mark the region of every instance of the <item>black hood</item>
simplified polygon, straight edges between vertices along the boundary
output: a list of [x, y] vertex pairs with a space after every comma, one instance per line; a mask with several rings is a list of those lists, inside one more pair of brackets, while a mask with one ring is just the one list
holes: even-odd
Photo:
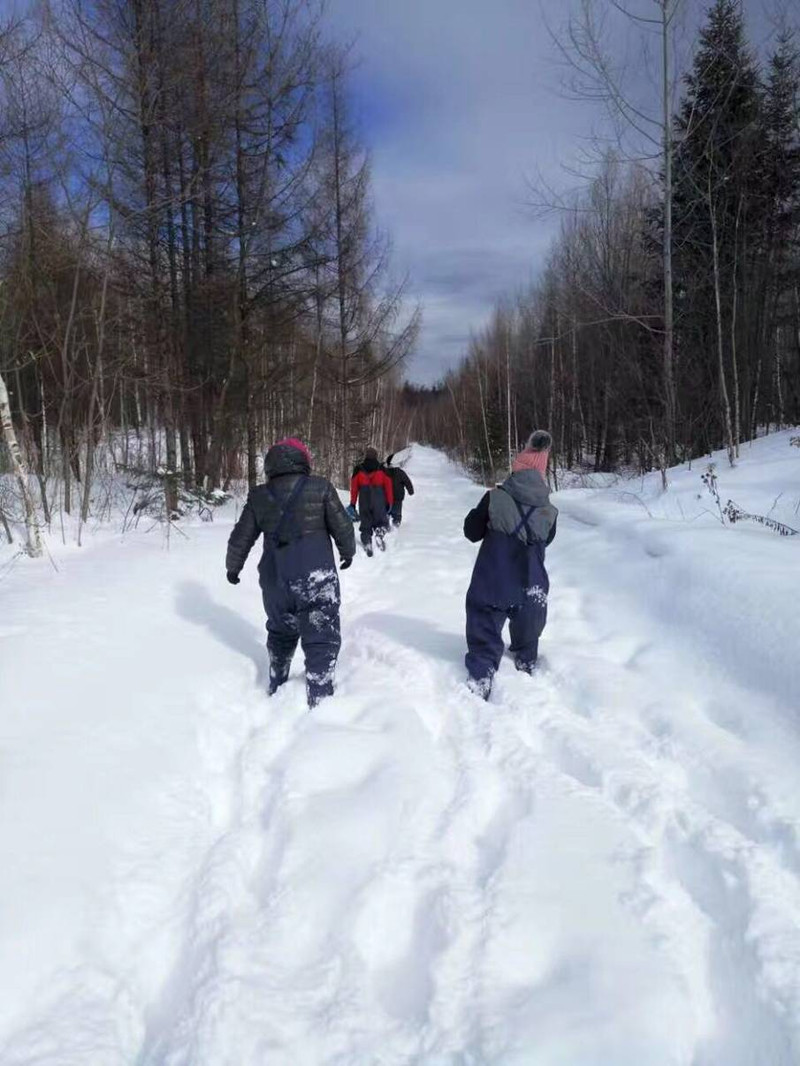
[[371, 456], [368, 456], [364, 461], [362, 465], [363, 469], [368, 473], [372, 473], [376, 471], [380, 468], [380, 463], [378, 459]]
[[289, 474], [304, 475], [310, 474], [310, 465], [305, 455], [295, 447], [283, 444], [278, 444], [271, 447], [265, 457], [265, 474], [268, 479]]

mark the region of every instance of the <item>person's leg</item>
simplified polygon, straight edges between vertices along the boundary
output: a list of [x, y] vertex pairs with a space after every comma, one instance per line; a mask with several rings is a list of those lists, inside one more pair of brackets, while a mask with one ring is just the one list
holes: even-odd
[[529, 597], [526, 603], [512, 611], [510, 615], [510, 631], [511, 643], [510, 647], [517, 669], [529, 673], [533, 672], [537, 663], [539, 639], [546, 625], [547, 613], [546, 599]]
[[301, 609], [298, 614], [298, 623], [305, 660], [308, 707], [314, 707], [322, 699], [333, 694], [335, 668], [341, 644], [338, 589], [335, 596]]
[[299, 631], [297, 619], [291, 610], [288, 597], [278, 588], [266, 588], [262, 590], [264, 606], [267, 614], [267, 646], [269, 657], [269, 694], [273, 695], [281, 685], [285, 683], [288, 677], [292, 659], [299, 639]]
[[377, 523], [374, 530], [376, 540], [378, 547], [381, 551], [385, 551], [385, 539], [389, 530], [388, 519], [384, 519], [383, 521]]
[[359, 509], [360, 519], [360, 539], [367, 555], [372, 555], [372, 541], [373, 527], [372, 516], [368, 508], [365, 504], [361, 504]]
[[401, 525], [403, 504], [402, 502], [396, 502], [391, 509], [391, 521], [394, 527], [398, 527]]
[[470, 686], [476, 693], [487, 699], [491, 691], [493, 678], [499, 666], [503, 652], [502, 630], [507, 616], [504, 610], [475, 603], [468, 599], [466, 607], [466, 633], [468, 650], [465, 660]]

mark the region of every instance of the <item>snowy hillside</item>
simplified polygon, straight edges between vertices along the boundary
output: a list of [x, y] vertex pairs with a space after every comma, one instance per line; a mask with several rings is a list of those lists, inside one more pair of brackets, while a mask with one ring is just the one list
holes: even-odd
[[[273, 700], [264, 698], [263, 618], [253, 556], [237, 588], [225, 584], [222, 562], [234, 505], [170, 541], [136, 533], [60, 554], [58, 564], [19, 562], [0, 583], [0, 1062], [5, 1066], [488, 1066], [795, 1066], [800, 1050], [800, 537], [783, 538], [755, 523], [724, 527], [700, 479], [706, 464], [673, 472], [666, 495], [657, 479], [559, 493], [559, 533], [547, 557], [553, 586], [542, 673], [529, 679], [504, 662], [488, 706], [470, 696], [463, 683], [463, 601], [476, 549], [461, 536], [462, 517], [482, 493], [435, 452], [418, 448], [408, 467], [418, 489], [387, 552], [343, 573], [344, 637], [337, 696], [308, 714], [300, 672]], [[735, 471], [717, 461], [721, 496], [752, 512], [772, 516], [800, 528], [800, 450], [782, 433], [746, 447]]]

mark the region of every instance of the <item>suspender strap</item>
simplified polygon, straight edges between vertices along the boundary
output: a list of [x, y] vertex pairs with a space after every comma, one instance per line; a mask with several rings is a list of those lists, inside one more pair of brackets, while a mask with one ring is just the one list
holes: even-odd
[[298, 478], [284, 504], [271, 485], [267, 484], [267, 488], [274, 501], [282, 508], [278, 523], [274, 532], [271, 536], [274, 546], [278, 547], [289, 543], [289, 540], [282, 540], [282, 535], [285, 524], [293, 512], [307, 481], [305, 475]]
[[528, 539], [531, 539], [531, 532], [528, 524], [531, 517], [537, 506], [532, 504], [526, 511], [517, 499], [513, 499], [516, 505], [520, 516], [520, 520], [513, 532], [512, 536], [518, 536], [524, 527]]

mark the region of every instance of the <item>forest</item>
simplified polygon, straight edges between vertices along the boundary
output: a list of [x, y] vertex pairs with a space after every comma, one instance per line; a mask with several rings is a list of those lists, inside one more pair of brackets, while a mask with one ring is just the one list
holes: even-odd
[[[409, 397], [420, 418], [419, 435], [458, 454], [483, 480], [490, 480], [534, 426], [549, 426], [556, 442], [554, 468], [660, 470], [724, 446], [734, 463], [742, 443], [761, 432], [800, 422], [800, 39], [786, 21], [777, 27], [770, 53], [761, 62], [748, 42], [742, 5], [734, 0], [718, 0], [708, 7], [687, 72], [677, 73], [670, 46], [673, 21], [685, 6], [673, 0], [655, 0], [649, 6], [656, 17], [636, 30], [659, 42], [663, 94], [649, 115], [638, 100], [627, 97], [606, 60], [594, 5], [585, 1], [567, 30], [564, 47], [574, 75], [573, 90], [602, 101], [642, 148], [638, 159], [625, 150], [624, 138], [603, 150], [589, 184], [567, 202], [559, 201], [560, 229], [542, 273], [530, 290], [507, 294], [487, 327], [475, 335], [463, 363], [436, 389]], [[674, 114], [669, 105], [675, 87], [680, 100]]]
[[308, 440], [319, 468], [344, 487], [353, 461], [367, 443], [389, 451], [415, 439], [444, 449], [486, 483], [495, 477], [534, 426], [548, 427], [554, 436], [553, 470], [658, 470], [723, 446], [734, 463], [742, 440], [800, 420], [800, 52], [796, 26], [783, 19], [762, 55], [748, 40], [744, 12], [737, 0], [716, 0], [706, 8], [684, 71], [673, 45], [684, 0], [650, 0], [648, 19], [613, 5], [661, 60], [651, 97], [630, 97], [606, 56], [600, 4], [579, 0], [559, 39], [574, 91], [606, 110], [619, 136], [603, 146], [580, 190], [552, 201], [545, 190], [531, 188], [531, 228], [546, 206], [560, 217], [558, 233], [533, 286], [509, 293], [471, 340], [461, 362], [431, 389], [403, 381], [403, 366], [418, 336], [421, 312], [392, 273], [390, 239], [379, 229], [372, 202], [369, 149], [358, 128], [351, 89], [352, 54], [335, 42], [315, 0], [62, 0], [5, 23], [0, 38], [0, 415], [2, 419], [0, 532], [25, 515], [29, 531], [66, 516], [82, 525], [108, 505], [97, 483], [113, 474], [143, 478], [162, 518], [178, 517], [186, 499], [207, 499], [236, 483], [256, 484], [265, 445], [288, 433]]
[[[352, 122], [348, 52], [328, 39], [321, 9], [311, 0], [65, 0], [5, 26], [0, 40], [2, 229], [0, 243], [0, 407], [17, 503], [49, 526], [56, 512], [88, 520], [98, 471], [146, 471], [161, 483], [164, 516], [178, 515], [184, 490], [209, 494], [241, 478], [254, 485], [265, 444], [290, 432], [309, 440], [322, 470], [344, 480], [353, 452], [365, 438], [384, 443], [393, 406], [385, 397], [415, 337], [419, 316], [389, 279], [389, 243], [372, 218], [369, 156]], [[6, 531], [15, 500], [0, 500]]]

